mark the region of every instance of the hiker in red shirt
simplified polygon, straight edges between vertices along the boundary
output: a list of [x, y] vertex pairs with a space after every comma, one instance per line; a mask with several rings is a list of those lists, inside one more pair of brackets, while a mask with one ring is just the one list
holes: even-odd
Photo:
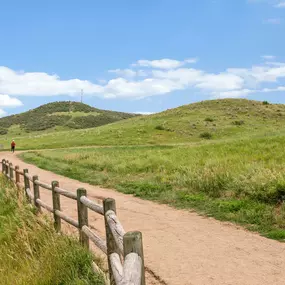
[[13, 152], [14, 154], [15, 149], [15, 145], [16, 145], [14, 140], [12, 140], [11, 147], [11, 152]]

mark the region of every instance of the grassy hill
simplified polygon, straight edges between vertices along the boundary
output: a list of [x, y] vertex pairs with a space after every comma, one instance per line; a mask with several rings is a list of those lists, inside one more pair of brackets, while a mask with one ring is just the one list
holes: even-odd
[[2, 137], [2, 141], [7, 148], [11, 139], [15, 138], [17, 143], [17, 147], [21, 149], [52, 148], [97, 145], [114, 145], [175, 144], [184, 143], [191, 144], [207, 141], [211, 142], [221, 140], [230, 140], [242, 137], [260, 136], [284, 133], [285, 113], [285, 105], [239, 99], [226, 99], [224, 100], [215, 100], [205, 101], [184, 106], [148, 116], [140, 116], [94, 128], [79, 130], [56, 132], [44, 132], [33, 134], [24, 134], [18, 135], [11, 133], [6, 136]]
[[55, 102], [46, 104], [32, 110], [19, 114], [5, 117], [0, 119], [0, 134], [5, 135], [5, 134], [18, 135], [32, 132], [45, 131], [55, 131], [73, 129], [81, 129], [92, 128], [136, 116], [135, 115], [126, 113], [111, 111], [101, 110], [79, 102], [68, 102], [64, 101], [62, 102]]
[[68, 147], [94, 145], [108, 145], [108, 147], [96, 147], [38, 151], [25, 153], [21, 156], [27, 161], [49, 170], [89, 183], [114, 188], [121, 192], [187, 209], [195, 209], [199, 212], [219, 219], [232, 221], [271, 238], [285, 240], [285, 154], [285, 106], [239, 99], [228, 99], [201, 102], [184, 106], [149, 116], [142, 116], [111, 124], [93, 129], [54, 133], [19, 139], [24, 148]]

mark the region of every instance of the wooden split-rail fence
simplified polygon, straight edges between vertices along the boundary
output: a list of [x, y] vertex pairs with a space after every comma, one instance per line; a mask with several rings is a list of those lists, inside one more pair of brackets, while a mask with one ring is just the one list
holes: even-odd
[[[92, 241], [101, 251], [107, 255], [109, 272], [109, 281], [111, 285], [145, 285], [144, 257], [143, 255], [142, 236], [141, 232], [125, 232], [116, 214], [116, 205], [114, 199], [108, 198], [103, 200], [103, 206], [87, 198], [87, 191], [83, 188], [78, 189], [76, 194], [67, 190], [60, 188], [58, 182], [54, 180], [51, 184], [47, 184], [40, 181], [38, 175], [30, 176], [28, 169], [20, 170], [19, 166], [13, 166], [8, 160], [2, 159], [2, 173], [10, 180], [14, 182], [19, 189], [22, 189], [20, 177], [23, 177], [25, 195], [28, 201], [34, 205], [39, 214], [43, 208], [52, 213], [54, 218], [54, 227], [57, 232], [61, 232], [61, 220], [65, 221], [79, 230], [79, 240], [82, 245], [89, 249], [89, 241]], [[89, 227], [88, 220], [88, 209], [104, 216], [106, 236], [106, 241], [101, 238]], [[64, 213], [61, 209], [60, 199], [61, 195], [77, 201], [78, 216], [78, 220], [75, 220]], [[52, 206], [45, 203], [40, 197], [40, 187], [52, 192]]]

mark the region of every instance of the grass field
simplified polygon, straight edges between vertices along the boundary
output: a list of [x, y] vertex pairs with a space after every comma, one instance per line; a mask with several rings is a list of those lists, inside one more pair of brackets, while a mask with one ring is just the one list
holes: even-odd
[[72, 238], [56, 234], [53, 230], [50, 221], [42, 217], [36, 217], [33, 213], [29, 205], [25, 203], [22, 195], [17, 196], [17, 190], [13, 187], [1, 175], [0, 180], [0, 285], [7, 285], [11, 284], [16, 285], [81, 285], [85, 284], [104, 285], [103, 277], [99, 275], [94, 274], [91, 267], [91, 263], [94, 257], [87, 251], [80, 246], [79, 243]]
[[81, 130], [65, 130], [63, 126], [58, 126], [48, 131], [40, 131], [29, 133], [20, 133], [17, 136], [15, 131], [7, 135], [0, 136], [0, 140], [4, 147], [8, 148], [12, 139], [16, 139], [17, 149], [40, 149], [100, 145], [143, 145], [172, 144], [187, 144], [203, 142], [207, 140], [216, 141], [234, 139], [241, 137], [261, 137], [276, 134], [285, 134], [284, 124], [285, 124], [285, 105], [265, 104], [261, 102], [238, 99], [228, 99], [226, 100], [216, 100], [208, 101], [187, 105], [160, 113], [148, 116], [140, 116], [94, 128], [90, 128]]
[[232, 221], [243, 225], [268, 237], [281, 240], [285, 239], [285, 206], [283, 202], [285, 198], [285, 136], [277, 134], [265, 137], [246, 138], [227, 141], [209, 141], [191, 146], [166, 146], [86, 148], [78, 149], [37, 151], [22, 154], [24, 160], [35, 164], [42, 168], [47, 169], [72, 178], [98, 185], [114, 188], [121, 192], [187, 209], [195, 209], [199, 212], [224, 220]]

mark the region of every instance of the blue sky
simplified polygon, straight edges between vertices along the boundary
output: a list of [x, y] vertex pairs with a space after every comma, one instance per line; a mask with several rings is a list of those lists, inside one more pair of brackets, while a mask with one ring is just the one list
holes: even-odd
[[99, 108], [131, 112], [155, 112], [201, 100], [227, 97], [263, 100], [285, 104], [285, 0], [128, 0], [42, 1], [28, 0], [8, 1], [0, 0], [0, 115], [16, 113], [36, 107], [44, 103], [61, 100], [80, 100], [80, 90], [84, 89], [84, 102]]

